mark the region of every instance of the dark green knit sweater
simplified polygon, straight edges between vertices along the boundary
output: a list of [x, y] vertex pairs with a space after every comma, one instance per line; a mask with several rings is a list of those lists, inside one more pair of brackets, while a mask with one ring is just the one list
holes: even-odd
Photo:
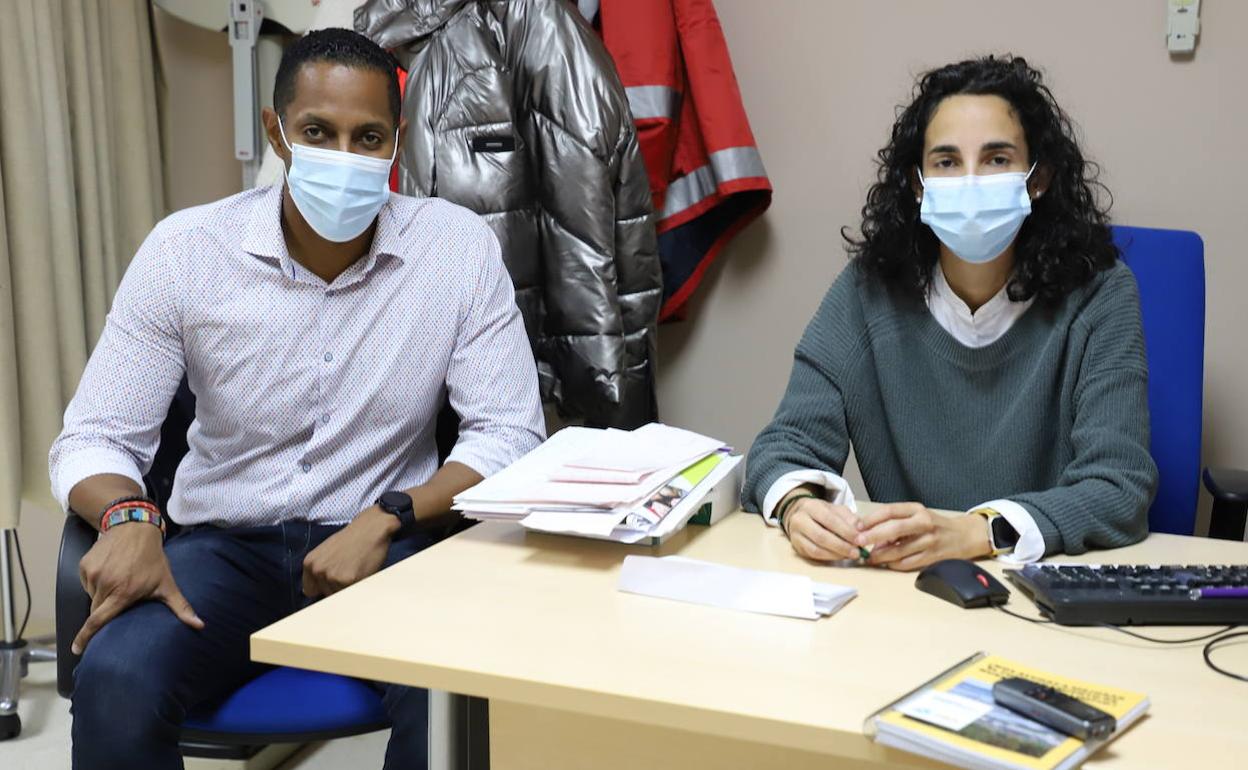
[[1135, 280], [1121, 262], [1072, 293], [1056, 309], [1034, 304], [1000, 339], [981, 349], [966, 348], [945, 331], [922, 304], [897, 300], [852, 262], [830, 289], [797, 346], [789, 385], [772, 421], [757, 438], [749, 454], [742, 504], [757, 512], [769, 487], [784, 473], [806, 467], [842, 473], [852, 443], [870, 499], [879, 502], [916, 501], [933, 508], [963, 510], [992, 499], [1013, 499], [1032, 514], [1044, 538], [1046, 553], [1080, 553], [1090, 548], [1123, 546], [1142, 539], [1148, 530], [1146, 513], [1156, 488], [1157, 472], [1148, 450], [1147, 368]]

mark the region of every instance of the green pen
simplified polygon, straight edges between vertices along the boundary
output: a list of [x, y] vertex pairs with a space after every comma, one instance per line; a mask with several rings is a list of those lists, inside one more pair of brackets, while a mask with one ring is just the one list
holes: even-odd
[[[871, 552], [864, 546], [858, 546], [859, 556], [861, 560], [868, 560]], [[849, 507], [856, 514], [861, 516], [857, 510], [856, 506], [851, 503]]]

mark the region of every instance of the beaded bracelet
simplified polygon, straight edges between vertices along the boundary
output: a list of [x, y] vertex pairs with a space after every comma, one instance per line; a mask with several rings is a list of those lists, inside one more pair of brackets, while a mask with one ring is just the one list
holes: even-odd
[[777, 512], [777, 522], [784, 533], [788, 536], [788, 531], [785, 522], [785, 516], [792, 505], [795, 501], [806, 498], [813, 498], [818, 499], [818, 496], [812, 493], [807, 492], [794, 495], [783, 501], [779, 506]]
[[102, 509], [101, 519], [112, 509], [121, 505], [133, 503], [138, 504], [146, 504], [154, 506], [156, 505], [155, 501], [146, 495], [138, 494], [132, 494], [117, 498], [106, 505]]
[[142, 500], [134, 500], [116, 504], [107, 509], [100, 520], [100, 532], [104, 533], [116, 525], [131, 522], [146, 522], [156, 526], [160, 529], [163, 540], [167, 531], [165, 521], [158, 508], [153, 503]]
[[161, 511], [153, 499], [140, 495], [131, 495], [125, 497], [119, 498], [110, 503], [104, 508], [100, 518], [102, 524], [104, 520], [115, 510], [123, 508], [134, 507], [145, 508], [158, 513]]

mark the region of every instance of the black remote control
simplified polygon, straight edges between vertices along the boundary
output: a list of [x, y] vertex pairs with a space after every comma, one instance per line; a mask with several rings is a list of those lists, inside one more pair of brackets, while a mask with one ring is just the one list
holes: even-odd
[[1019, 677], [999, 680], [993, 687], [993, 698], [996, 703], [1021, 714], [1062, 733], [1085, 740], [1106, 738], [1116, 730], [1116, 720], [1112, 715], [1050, 687]]

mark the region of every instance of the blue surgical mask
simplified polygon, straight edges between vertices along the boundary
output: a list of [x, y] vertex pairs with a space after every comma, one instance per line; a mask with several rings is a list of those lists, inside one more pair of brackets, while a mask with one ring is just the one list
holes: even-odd
[[283, 141], [292, 154], [291, 166], [286, 175], [293, 201], [308, 225], [322, 238], [335, 242], [346, 242], [358, 237], [370, 226], [390, 196], [389, 177], [395, 154], [389, 159], [376, 158], [349, 152], [313, 147], [300, 144], [291, 145], [286, 139], [280, 118], [279, 127]]
[[1016, 172], [980, 176], [938, 177], [924, 179], [920, 170], [919, 177], [924, 190], [920, 210], [920, 218], [955, 255], [970, 263], [986, 263], [998, 257], [1013, 241], [1026, 217], [1031, 213], [1031, 201], [1027, 188], [1027, 181], [1035, 167], [1026, 173]]

